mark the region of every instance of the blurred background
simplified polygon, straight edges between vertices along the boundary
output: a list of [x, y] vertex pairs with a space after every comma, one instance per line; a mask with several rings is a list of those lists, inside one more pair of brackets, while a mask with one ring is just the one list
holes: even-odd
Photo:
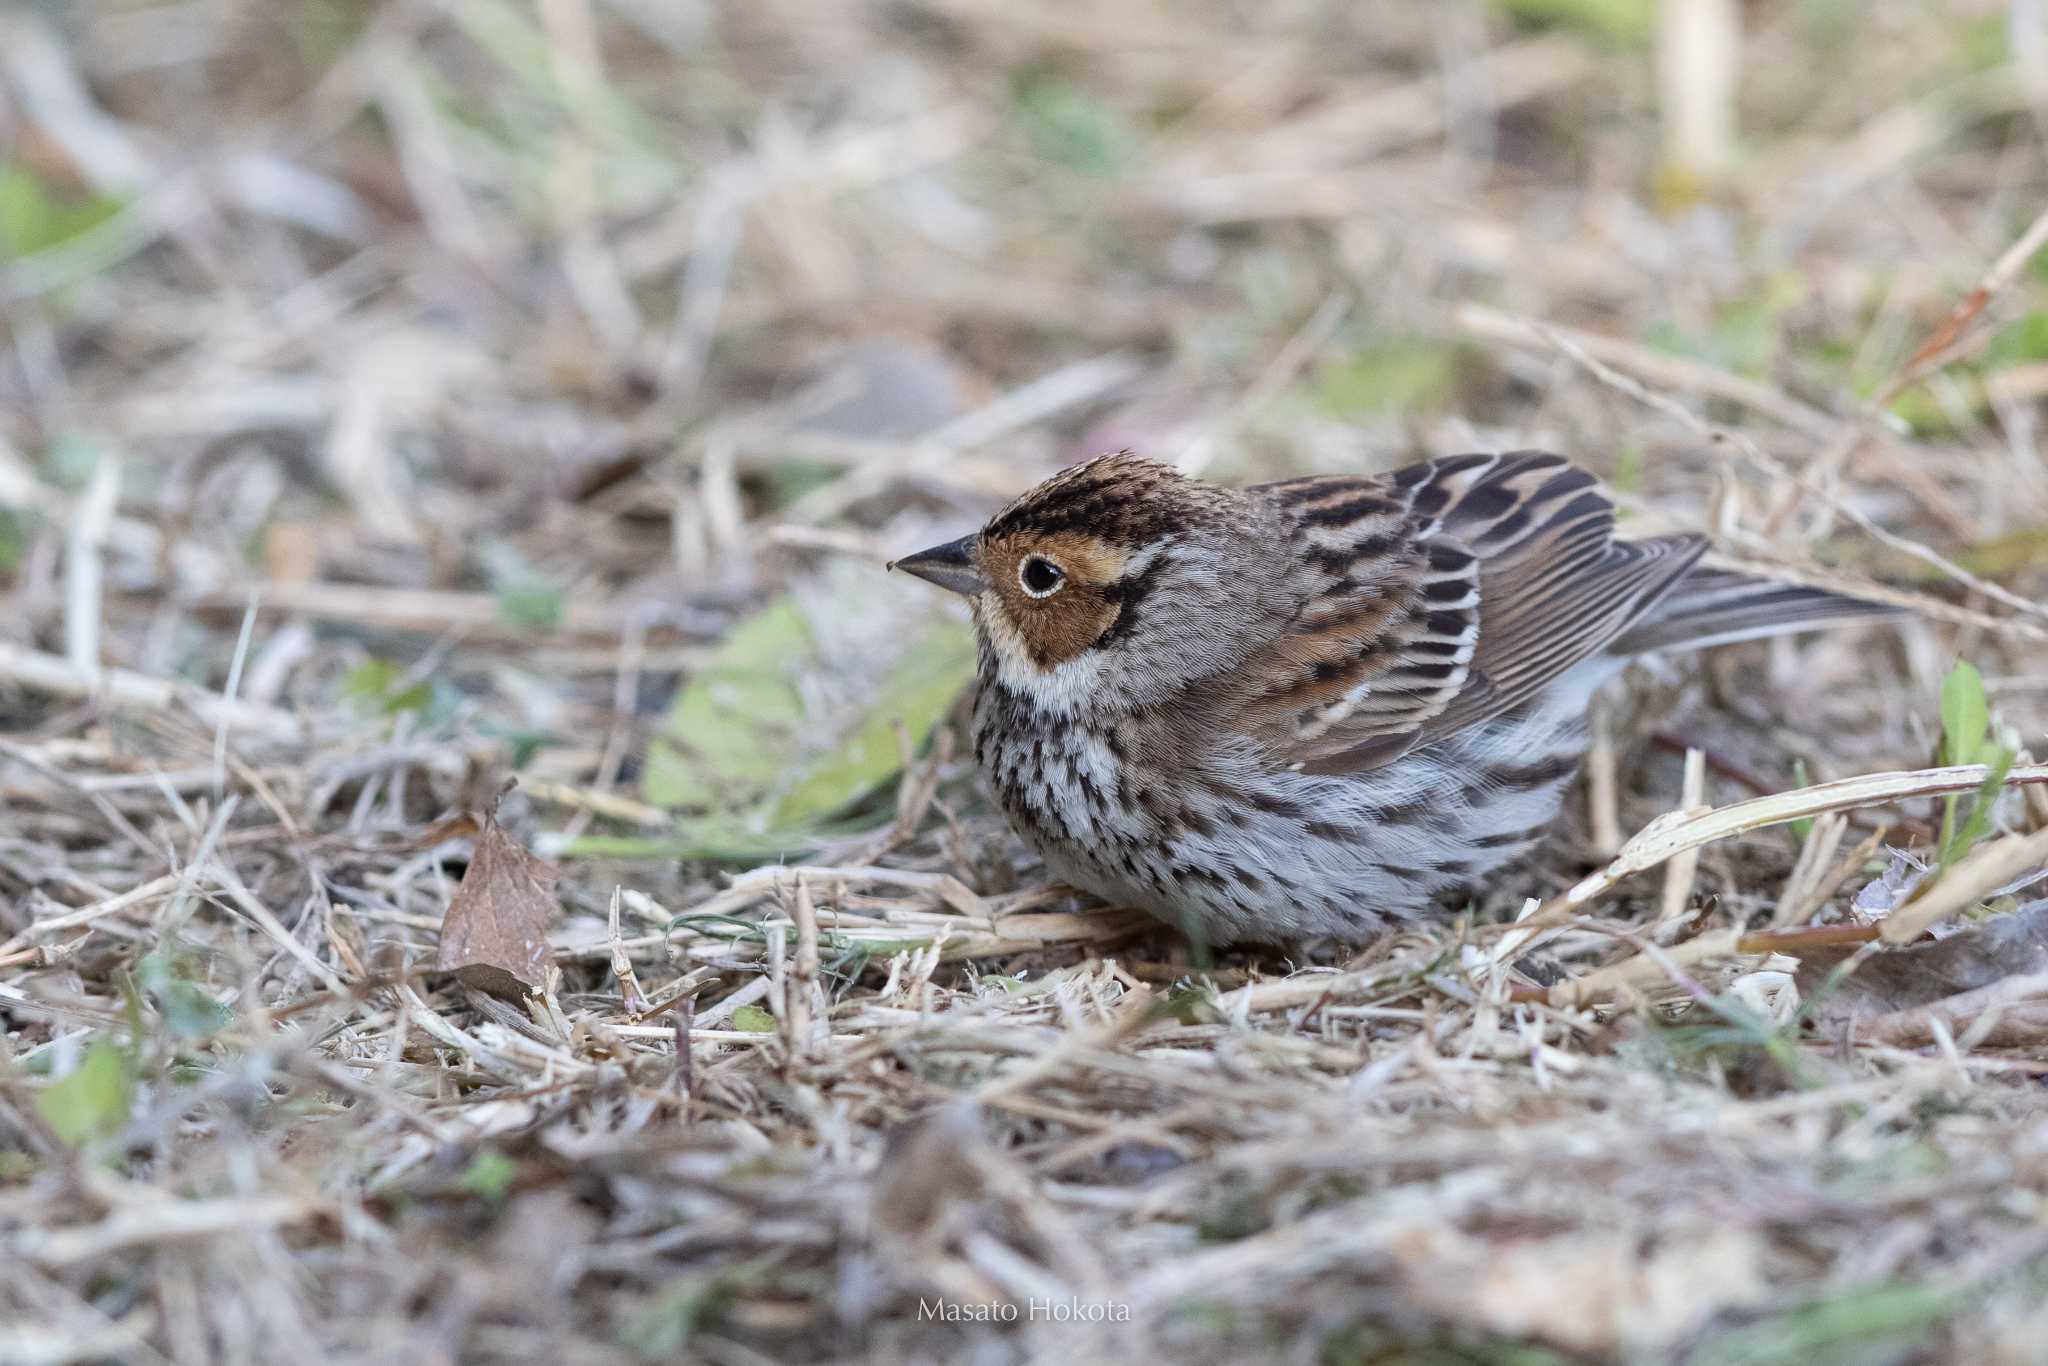
[[[1115, 1291], [1182, 1359], [1796, 1361], [1817, 1341], [1995, 1361], [2036, 1359], [2041, 1297], [1969, 1259], [2035, 1265], [2039, 1224], [2009, 1098], [1954, 1100], [1915, 1053], [1850, 1063], [1758, 1033], [1695, 1067], [1647, 1034], [1504, 1010], [1416, 971], [1336, 1006], [1292, 959], [1232, 957], [1142, 1051], [1120, 1032], [1186, 976], [1185, 944], [1057, 890], [981, 798], [949, 717], [973, 665], [964, 613], [883, 562], [964, 530], [1062, 464], [1126, 446], [1226, 481], [1373, 469], [1476, 448], [1552, 447], [1606, 479], [1633, 533], [1705, 530], [1722, 554], [1916, 594], [1926, 620], [1669, 665], [1604, 725], [1598, 783], [1533, 881], [1495, 888], [1485, 914], [1561, 889], [1679, 797], [1686, 745], [1710, 749], [1709, 802], [1934, 759], [1942, 681], [1958, 655], [1982, 667], [1994, 733], [2039, 754], [2047, 718], [2048, 468], [2039, 440], [2048, 383], [2048, 2], [1971, 0], [13, 0], [0, 9], [0, 969], [0, 1226], [68, 1229], [29, 1261], [0, 1256], [0, 1323], [59, 1324], [25, 1360], [337, 1358], [467, 1360], [823, 1357], [853, 1342], [908, 1360], [1015, 1360], [1037, 1337], [920, 1328], [916, 1297]], [[511, 773], [506, 826], [561, 867], [553, 1016], [374, 977], [425, 965], [472, 846], [441, 818], [486, 807]], [[149, 1159], [73, 1180], [45, 1103], [147, 997], [150, 1022], [86, 1117]], [[1803, 846], [1779, 832], [1706, 851], [1692, 928], [1770, 914]], [[792, 858], [835, 869], [816, 1015], [787, 1005]], [[959, 1093], [998, 1115], [917, 1144], [895, 1127]], [[1839, 1080], [1835, 1100], [1701, 1122], [1702, 1112]], [[197, 1232], [164, 1222], [158, 1189], [217, 1197]], [[1782, 1024], [1799, 1001], [1787, 969], [1745, 978]], [[1924, 802], [1886, 828], [1925, 849], [1940, 813]], [[1543, 1354], [1398, 1356], [1533, 1337]], [[1693, 1355], [1705, 1325], [1742, 1321], [1749, 1338]], [[1454, 930], [1432, 926], [1418, 962], [1455, 962]], [[1227, 1025], [1198, 1002], [1243, 989]], [[911, 1244], [871, 1241], [894, 1209]]]
[[[252, 589], [264, 603], [241, 696], [290, 707], [438, 692], [429, 722], [463, 712], [541, 774], [609, 788], [637, 774], [651, 716], [704, 648], [793, 586], [829, 666], [808, 671], [807, 715], [838, 735], [907, 650], [963, 676], [938, 595], [872, 571], [1077, 457], [1128, 446], [1225, 479], [1386, 467], [1426, 454], [1529, 445], [1563, 449], [1609, 479], [1643, 526], [1713, 529], [1725, 548], [1937, 584], [1941, 575], [1858, 532], [1846, 506], [2008, 582], [2043, 560], [2048, 473], [2034, 446], [2048, 359], [2043, 273], [2021, 268], [1968, 330], [1966, 355], [1916, 384], [1901, 370], [2044, 203], [2048, 21], [2038, 4], [1556, 0], [1345, 4], [647, 3], [642, 0], [441, 0], [437, 3], [193, 2], [12, 5], [0, 31], [0, 638], [42, 651], [220, 688]], [[81, 508], [102, 577], [65, 599], [65, 526]], [[1709, 443], [1684, 413], [1738, 428], [1809, 487]], [[1664, 407], [1594, 377], [1590, 359], [1655, 392]]]

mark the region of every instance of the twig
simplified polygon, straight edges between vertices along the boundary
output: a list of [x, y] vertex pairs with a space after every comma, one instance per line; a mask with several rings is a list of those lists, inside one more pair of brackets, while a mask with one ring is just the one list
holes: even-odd
[[1996, 261], [1980, 280], [1869, 403], [1873, 409], [1882, 409], [1911, 385], [1955, 358], [1963, 330], [1976, 319], [2048, 242], [2048, 209], [2044, 209]]
[[1856, 1033], [1861, 1038], [1902, 1046], [1924, 1045], [1940, 1028], [1961, 1036], [1957, 1041], [1958, 1050], [1965, 1052], [1981, 1047], [2037, 1047], [2048, 1037], [2048, 973], [2020, 974], [1923, 1005], [1897, 1010], [1857, 1020]]
[[808, 883], [800, 874], [796, 879], [791, 904], [791, 913], [797, 934], [794, 959], [784, 986], [785, 998], [782, 1019], [787, 1056], [794, 1061], [807, 1057], [813, 1050], [812, 1025], [813, 997], [816, 990], [819, 970], [819, 931]]
[[259, 594], [251, 589], [222, 695], [222, 707], [216, 723], [213, 756], [213, 790], [216, 801], [224, 796], [226, 786], [228, 737], [243, 671], [249, 652], [259, 605]]
[[[1468, 301], [1458, 306], [1453, 315], [1455, 326], [1469, 335], [1487, 341], [1524, 345], [1544, 341], [1586, 363], [1623, 370], [1661, 388], [1701, 394], [1740, 406], [1816, 440], [1828, 440], [1840, 430], [1838, 418], [1791, 398], [1769, 386], [1697, 360], [1664, 354], [1632, 342], [1527, 318]], [[1660, 398], [1630, 389], [1624, 391], [1647, 402]], [[1688, 425], [1702, 427], [1698, 419], [1681, 407]]]
[[676, 1065], [675, 1083], [678, 1093], [687, 1101], [694, 1096], [692, 1035], [695, 1028], [696, 999], [693, 992], [676, 1004], [674, 1026]]
[[74, 513], [66, 538], [65, 627], [66, 657], [75, 671], [88, 672], [99, 668], [102, 657], [101, 642], [103, 554], [120, 490], [120, 461], [112, 452], [103, 451], [94, 467], [91, 479]]

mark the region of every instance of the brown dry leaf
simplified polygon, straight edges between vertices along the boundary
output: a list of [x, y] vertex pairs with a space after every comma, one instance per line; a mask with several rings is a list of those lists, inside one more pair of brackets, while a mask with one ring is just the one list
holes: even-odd
[[483, 824], [475, 814], [465, 811], [437, 821], [416, 835], [393, 847], [393, 852], [412, 853], [423, 852], [447, 841], [479, 833]]
[[1962, 1048], [2036, 1048], [2048, 1041], [2048, 972], [2009, 977], [1984, 988], [1958, 994], [1927, 1005], [1873, 1016], [1859, 1027], [1860, 1037], [1900, 1047], [1920, 1047], [1937, 1041], [1937, 1025]]
[[873, 1212], [878, 1224], [907, 1239], [941, 1236], [959, 1209], [971, 1206], [985, 1194], [994, 1157], [983, 1134], [981, 1112], [971, 1104], [949, 1104], [891, 1130], [873, 1187]]
[[315, 524], [302, 520], [280, 520], [266, 525], [261, 536], [260, 553], [267, 578], [274, 583], [307, 583], [318, 579], [321, 559], [319, 529]]
[[[1990, 990], [2008, 981], [2023, 984], [2048, 972], [2048, 905], [1989, 918], [1976, 928], [1929, 943], [1893, 948], [1869, 956], [1831, 990], [1821, 993], [1830, 974], [1853, 950], [1821, 948], [1802, 954], [1797, 979], [1802, 998], [1815, 1001], [1814, 1015], [1824, 1032], [1833, 1032], [1854, 1021], [1860, 1036], [1871, 1037], [1873, 1028], [1889, 1042], [1926, 1042], [1932, 1015], [1954, 1030], [1991, 1008], [2011, 1009], [2039, 992], [1997, 992]], [[2011, 1017], [2017, 1026], [2036, 1012]]]
[[551, 956], [546, 932], [558, 906], [553, 889], [560, 872], [505, 834], [492, 809], [481, 817], [481, 829], [472, 859], [443, 919], [436, 966], [454, 972], [466, 985], [517, 1001], [542, 987]]

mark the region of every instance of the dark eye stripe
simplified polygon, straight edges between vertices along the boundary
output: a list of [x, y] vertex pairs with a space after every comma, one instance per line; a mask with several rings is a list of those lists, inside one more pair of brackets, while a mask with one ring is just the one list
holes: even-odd
[[1125, 579], [1111, 588], [1107, 595], [1120, 606], [1118, 614], [1107, 630], [1094, 642], [1094, 647], [1099, 648], [1109, 644], [1130, 632], [1138, 622], [1140, 606], [1155, 588], [1166, 565], [1167, 556], [1161, 554], [1136, 575]]

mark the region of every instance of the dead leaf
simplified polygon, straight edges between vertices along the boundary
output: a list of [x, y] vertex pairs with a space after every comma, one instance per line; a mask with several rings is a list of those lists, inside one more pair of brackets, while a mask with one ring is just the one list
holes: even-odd
[[1881, 924], [1881, 937], [1890, 944], [1909, 944], [1930, 928], [1973, 907], [2004, 885], [2048, 864], [2048, 828], [2028, 835], [2014, 835], [1981, 844], [1945, 871], [1930, 889], [1886, 918]]
[[302, 520], [280, 520], [265, 526], [260, 543], [262, 560], [267, 578], [274, 583], [308, 583], [318, 578], [321, 556], [318, 529], [314, 523]]
[[391, 852], [408, 853], [423, 852], [448, 841], [479, 833], [483, 825], [472, 812], [464, 811], [437, 821], [416, 835], [394, 846]]
[[2014, 1008], [2039, 999], [2048, 976], [2048, 904], [1990, 917], [1978, 927], [1934, 941], [1871, 953], [1830, 991], [1822, 990], [1829, 976], [1853, 949], [1818, 947], [1802, 954], [1797, 979], [1802, 998], [1814, 1001], [1814, 1017], [1826, 1034], [1854, 1022], [1858, 1036], [1905, 1045], [1924, 1043], [1931, 1037], [1930, 1018], [1938, 1018], [1958, 1035], [1988, 1009], [2005, 1011], [2007, 1025], [2025, 1030], [2039, 1021], [2040, 1006], [2015, 1012]]
[[873, 1188], [873, 1214], [879, 1224], [904, 1239], [943, 1238], [950, 1225], [957, 1224], [962, 1211], [973, 1208], [986, 1193], [991, 1168], [997, 1161], [983, 1134], [981, 1112], [971, 1104], [946, 1105], [899, 1126], [888, 1134]]
[[1962, 1048], [2035, 1048], [2048, 1040], [2048, 973], [2032, 973], [2012, 977], [1982, 988], [1948, 997], [1929, 1005], [1871, 1017], [1859, 1027], [1859, 1037], [1900, 1047], [1921, 1047], [1935, 1041], [1937, 1021]]
[[517, 1001], [542, 988], [551, 956], [546, 931], [558, 907], [553, 888], [560, 870], [538, 858], [504, 832], [493, 809], [484, 813], [473, 857], [443, 919], [436, 967], [452, 971], [469, 987]]

